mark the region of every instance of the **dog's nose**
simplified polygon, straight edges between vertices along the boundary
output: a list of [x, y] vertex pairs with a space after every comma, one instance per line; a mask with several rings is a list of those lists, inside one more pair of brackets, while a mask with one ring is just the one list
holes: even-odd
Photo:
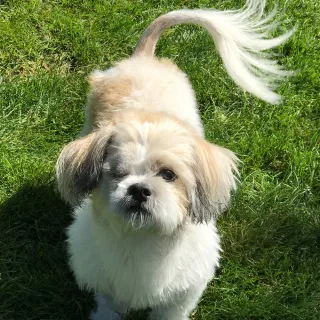
[[152, 193], [150, 188], [148, 185], [140, 183], [135, 183], [128, 188], [128, 194], [132, 196], [134, 200], [138, 201], [140, 203], [147, 201], [147, 198], [152, 195], [150, 194]]

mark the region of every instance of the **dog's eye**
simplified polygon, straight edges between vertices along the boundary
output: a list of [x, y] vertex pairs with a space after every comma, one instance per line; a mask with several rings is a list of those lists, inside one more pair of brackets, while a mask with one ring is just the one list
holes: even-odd
[[111, 171], [110, 173], [113, 178], [118, 179], [124, 178], [125, 176], [129, 175], [129, 173], [124, 171]]
[[164, 169], [160, 171], [159, 174], [163, 179], [169, 182], [174, 181], [177, 177], [175, 173], [171, 170], [167, 169]]

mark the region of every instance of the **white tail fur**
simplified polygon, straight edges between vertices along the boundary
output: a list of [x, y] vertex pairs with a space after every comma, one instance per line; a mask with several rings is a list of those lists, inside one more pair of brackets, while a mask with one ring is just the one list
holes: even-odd
[[294, 29], [276, 38], [270, 38], [270, 33], [278, 25], [274, 18], [277, 10], [273, 10], [268, 16], [264, 17], [265, 0], [247, 0], [245, 7], [241, 10], [233, 11], [199, 10], [183, 10], [173, 11], [158, 18], [145, 30], [139, 41], [135, 50], [134, 55], [143, 55], [152, 56], [157, 42], [163, 32], [170, 27], [179, 24], [184, 24], [188, 23], [202, 26], [211, 34], [225, 66], [229, 74], [236, 83], [245, 90], [270, 103], [275, 104], [280, 102], [280, 96], [273, 91], [276, 81], [290, 73], [278, 66], [277, 62], [269, 59], [270, 56], [264, 51], [280, 45], [284, 42], [293, 34]]

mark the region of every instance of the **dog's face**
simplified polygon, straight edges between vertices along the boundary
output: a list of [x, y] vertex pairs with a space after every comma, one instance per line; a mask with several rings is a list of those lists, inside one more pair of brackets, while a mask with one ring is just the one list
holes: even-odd
[[176, 120], [168, 117], [160, 113], [152, 115], [139, 112], [125, 112], [115, 120], [104, 125], [98, 130], [67, 145], [62, 152], [58, 162], [58, 182], [61, 193], [70, 203], [75, 204], [93, 192], [93, 200], [99, 203], [99, 211], [116, 215], [135, 228], [145, 227], [155, 229], [165, 233], [171, 233], [188, 218], [198, 222], [207, 221], [222, 208], [226, 206], [230, 196], [230, 192], [235, 186], [235, 179], [232, 171], [236, 170], [235, 163], [235, 156], [230, 151], [208, 143], [200, 137], [195, 134], [191, 128]]
[[173, 121], [165, 119], [161, 121], [153, 122], [145, 122], [135, 121], [128, 123], [119, 123], [113, 130], [112, 137], [106, 149], [106, 155], [103, 166], [99, 194], [107, 198], [110, 211], [121, 216], [135, 227], [150, 226], [160, 227], [165, 232], [175, 229], [188, 214], [188, 190], [194, 182], [194, 177], [192, 170], [194, 148], [192, 139], [186, 130], [178, 125]]

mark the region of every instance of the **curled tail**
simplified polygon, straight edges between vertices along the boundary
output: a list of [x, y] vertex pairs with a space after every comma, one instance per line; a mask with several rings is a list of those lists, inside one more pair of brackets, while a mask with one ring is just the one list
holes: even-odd
[[153, 56], [156, 44], [163, 32], [170, 27], [179, 24], [195, 24], [204, 27], [212, 36], [219, 53], [228, 72], [237, 85], [263, 100], [273, 104], [279, 103], [281, 99], [273, 90], [276, 81], [289, 73], [281, 68], [276, 61], [270, 59], [270, 54], [263, 52], [284, 43], [293, 34], [293, 30], [275, 38], [270, 38], [270, 33], [278, 24], [274, 20], [276, 12], [274, 9], [268, 16], [264, 17], [265, 0], [247, 0], [245, 7], [241, 10], [233, 11], [201, 10], [183, 10], [173, 11], [159, 17], [150, 24], [141, 37], [137, 45], [133, 56], [140, 55]]

